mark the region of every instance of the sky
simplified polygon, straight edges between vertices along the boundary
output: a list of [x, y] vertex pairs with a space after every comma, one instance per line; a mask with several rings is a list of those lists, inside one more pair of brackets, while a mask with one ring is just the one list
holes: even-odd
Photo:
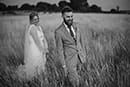
[[[112, 8], [117, 8], [115, 7], [119, 6], [121, 10], [130, 10], [130, 0], [88, 0], [88, 2], [90, 5], [95, 4], [101, 7], [102, 7], [103, 10], [110, 10]], [[6, 4], [7, 5], [17, 5], [21, 6], [22, 4], [27, 3], [36, 5], [36, 3], [41, 1], [46, 2], [48, 2], [52, 4], [56, 3], [56, 4], [61, 0], [0, 0], [0, 2], [2, 2]], [[67, 0], [65, 1], [70, 1], [68, 0]]]

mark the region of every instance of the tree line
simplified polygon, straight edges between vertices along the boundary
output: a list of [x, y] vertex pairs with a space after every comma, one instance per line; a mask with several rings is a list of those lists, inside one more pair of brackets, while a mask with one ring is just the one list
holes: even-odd
[[[71, 7], [72, 7], [75, 12], [103, 12], [101, 7], [95, 4], [90, 5], [87, 0], [70, 0], [70, 2], [67, 2], [66, 0], [62, 0], [58, 2], [58, 6], [57, 4], [52, 4], [45, 2], [39, 2], [35, 5], [30, 5], [32, 4], [26, 3], [22, 4], [19, 8], [18, 5], [9, 5], [7, 6], [6, 4], [2, 3], [0, 3], [0, 11], [13, 11], [22, 10], [35, 11], [42, 12], [40, 11], [47, 12], [59, 12], [63, 7], [67, 5]], [[110, 8], [110, 12], [119, 12], [119, 5], [117, 9], [112, 8], [111, 10]]]

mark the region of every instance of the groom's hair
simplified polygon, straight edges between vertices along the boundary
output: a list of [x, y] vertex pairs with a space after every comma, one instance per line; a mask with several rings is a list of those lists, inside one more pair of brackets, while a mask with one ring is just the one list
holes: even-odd
[[35, 16], [39, 17], [37, 12], [31, 12], [29, 16], [29, 20], [32, 20]]
[[67, 6], [66, 6], [62, 8], [61, 13], [64, 14], [66, 12], [73, 12], [73, 9], [71, 7]]

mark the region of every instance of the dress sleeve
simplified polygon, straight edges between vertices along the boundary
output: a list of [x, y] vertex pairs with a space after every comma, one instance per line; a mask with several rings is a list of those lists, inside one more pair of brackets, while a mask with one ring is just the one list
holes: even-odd
[[33, 26], [32, 26], [29, 31], [31, 32], [29, 32], [37, 46], [38, 46], [39, 50], [42, 51], [43, 47], [38, 36], [37, 29], [37, 27]]
[[43, 29], [42, 25], [40, 28], [41, 28], [41, 32], [43, 36], [42, 43], [43, 41], [44, 51], [47, 52], [48, 52], [48, 43], [44, 33], [42, 29]]

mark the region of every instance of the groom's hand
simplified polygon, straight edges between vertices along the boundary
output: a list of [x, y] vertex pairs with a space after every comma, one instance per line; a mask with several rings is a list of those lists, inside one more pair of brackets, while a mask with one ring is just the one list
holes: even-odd
[[42, 49], [42, 53], [44, 54], [49, 53], [48, 49]]
[[46, 47], [45, 52], [48, 53], [49, 53], [48, 49]]
[[63, 69], [64, 69], [65, 76], [67, 76], [67, 69], [66, 65], [63, 65]]

